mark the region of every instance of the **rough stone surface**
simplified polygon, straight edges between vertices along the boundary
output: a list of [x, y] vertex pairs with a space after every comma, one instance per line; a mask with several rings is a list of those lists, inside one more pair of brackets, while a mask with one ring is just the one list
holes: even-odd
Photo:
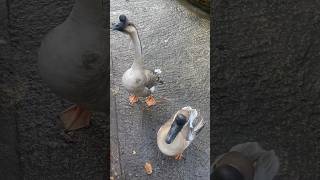
[[[61, 128], [57, 125], [59, 120], [56, 116], [71, 104], [52, 93], [39, 76], [37, 64], [37, 53], [42, 37], [50, 30], [59, 24], [63, 22], [71, 10], [74, 1], [58, 0], [38, 0], [34, 1], [20, 0], [15, 1], [9, 1], [7, 29], [8, 35], [8, 44], [1, 45], [1, 94], [0, 98], [1, 102], [1, 127], [8, 127], [9, 129], [2, 129], [1, 134], [1, 139], [7, 140], [10, 146], [8, 150], [3, 149], [1, 143], [1, 154], [4, 152], [18, 152], [14, 156], [13, 161], [7, 163], [8, 169], [14, 171], [13, 175], [17, 173], [18, 176], [6, 179], [105, 179], [106, 175], [106, 164], [108, 137], [107, 117], [103, 114], [98, 114], [94, 115], [90, 128], [76, 131], [73, 136], [74, 143], [69, 143], [63, 135]], [[8, 132], [10, 137], [2, 136], [2, 132]], [[2, 167], [1, 163], [1, 179], [3, 178]]]
[[0, 169], [1, 179], [18, 179], [22, 176], [20, 176], [19, 156], [17, 150], [18, 143], [17, 138], [17, 128], [16, 124], [15, 117], [16, 100], [19, 99], [19, 88], [16, 88], [16, 84], [17, 79], [12, 76], [13, 72], [11, 66], [5, 63], [9, 61], [11, 54], [9, 54], [10, 48], [7, 44], [9, 37], [7, 26], [8, 26], [8, 8], [5, 0], [1, 0], [0, 3], [0, 73], [0, 118], [1, 116], [0, 123], [1, 130], [0, 133]]
[[[169, 100], [143, 111], [145, 105], [144, 100], [132, 108], [129, 104], [127, 92], [121, 84], [121, 76], [132, 64], [134, 57], [134, 50], [128, 36], [118, 32], [111, 32], [110, 36], [111, 46], [111, 86], [113, 94], [115, 113], [111, 118], [111, 128], [116, 124], [119, 132], [114, 132], [110, 142], [117, 142], [110, 145], [113, 151], [119, 150], [119, 156], [113, 157], [115, 162], [121, 162], [112, 169], [113, 175], [117, 174], [119, 179], [158, 179], [209, 180], [209, 154], [210, 150], [209, 143], [209, 133], [210, 127], [207, 125], [185, 152], [183, 160], [177, 161], [162, 154], [156, 144], [156, 134], [161, 125], [179, 109], [189, 105], [199, 110], [209, 125], [209, 99], [210, 85], [209, 81], [210, 23], [208, 19], [203, 19], [192, 13], [176, 1], [161, 0], [157, 1], [113, 1], [111, 3], [110, 22], [117, 22], [119, 14], [126, 14], [131, 21], [137, 26], [141, 39], [146, 66], [153, 68], [160, 68], [162, 72], [162, 79], [165, 83], [157, 88], [155, 95], [156, 100], [164, 97]], [[153, 174], [147, 175], [144, 171], [144, 164], [149, 161], [153, 167]]]
[[4, 44], [4, 38], [6, 37], [7, 33], [8, 17], [8, 9], [7, 5], [6, 0], [0, 0], [0, 45], [3, 44]]
[[319, 55], [320, 39], [320, 1], [303, 1], [267, 0], [257, 1], [253, 0], [239, 1], [234, 0], [230, 1], [216, 0], [212, 12], [214, 17], [212, 39], [212, 91], [211, 95], [213, 124], [211, 132], [211, 144], [213, 155], [215, 156], [224, 152], [234, 145], [248, 141], [258, 141], [267, 149], [274, 149], [280, 158], [281, 163], [280, 176], [298, 176], [302, 180], [315, 180], [320, 179], [319, 173], [319, 141], [320, 133], [319, 128], [320, 106], [320, 76], [319, 72], [320, 66]]

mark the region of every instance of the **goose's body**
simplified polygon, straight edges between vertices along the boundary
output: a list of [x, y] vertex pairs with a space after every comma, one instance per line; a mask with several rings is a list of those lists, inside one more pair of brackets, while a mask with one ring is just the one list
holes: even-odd
[[175, 156], [183, 153], [186, 148], [190, 145], [190, 141], [186, 140], [186, 130], [185, 130], [177, 135], [176, 139], [179, 139], [175, 141], [174, 140], [171, 144], [167, 144], [165, 141], [165, 140], [170, 129], [172, 123], [170, 122], [168, 122], [160, 128], [157, 135], [157, 140], [158, 146], [161, 152], [168, 156]]
[[198, 117], [198, 112], [190, 107], [184, 107], [174, 114], [174, 116], [168, 120], [165, 124], [160, 127], [157, 134], [157, 143], [160, 151], [166, 155], [171, 156], [176, 156], [176, 159], [180, 159], [183, 152], [188, 147], [205, 125], [203, 119]]
[[217, 157], [213, 165], [213, 177], [218, 180], [228, 179], [243, 180], [272, 180], [278, 172], [279, 168], [279, 159], [275, 154], [273, 150], [268, 151], [261, 148], [258, 143], [254, 142], [247, 142], [249, 143], [240, 144], [235, 146], [230, 149], [230, 151]]
[[48, 33], [43, 40], [39, 52], [39, 67], [40, 75], [53, 92], [76, 104], [76, 106], [71, 107], [62, 114], [62, 119], [64, 122], [66, 129], [76, 129], [88, 125], [90, 119], [91, 111], [98, 111], [105, 112], [105, 108], [108, 103], [107, 88], [107, 73], [108, 67], [105, 24], [103, 14], [102, 0], [77, 0], [68, 18], [62, 23]]
[[135, 58], [133, 63], [131, 67], [123, 74], [122, 79], [122, 84], [126, 89], [132, 96], [129, 97], [130, 103], [134, 103], [138, 101], [138, 97], [147, 97], [146, 103], [150, 106], [154, 105], [156, 103], [154, 99], [151, 94], [154, 92], [156, 84], [160, 82], [158, 75], [162, 72], [159, 70], [152, 71], [144, 67], [143, 57], [142, 53], [142, 49], [137, 29], [132, 23], [128, 21], [127, 17], [124, 14], [119, 17], [120, 22], [112, 27], [115, 30], [117, 30], [129, 35], [134, 45], [135, 49]]

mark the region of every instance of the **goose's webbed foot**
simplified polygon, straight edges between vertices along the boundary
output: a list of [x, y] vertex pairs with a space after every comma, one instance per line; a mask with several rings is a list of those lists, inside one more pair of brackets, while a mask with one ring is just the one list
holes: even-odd
[[132, 95], [130, 95], [129, 98], [130, 105], [133, 105], [139, 101], [139, 100], [138, 96]]
[[156, 101], [153, 96], [149, 96], [145, 99], [147, 100], [145, 101], [148, 107], [152, 106], [156, 104]]
[[90, 121], [92, 113], [84, 107], [77, 105], [73, 105], [62, 113], [60, 116], [61, 119], [63, 123], [65, 130], [70, 131], [78, 129], [85, 127], [87, 127], [90, 125]]
[[183, 154], [179, 154], [175, 156], [175, 160], [181, 160], [183, 156], [181, 155]]

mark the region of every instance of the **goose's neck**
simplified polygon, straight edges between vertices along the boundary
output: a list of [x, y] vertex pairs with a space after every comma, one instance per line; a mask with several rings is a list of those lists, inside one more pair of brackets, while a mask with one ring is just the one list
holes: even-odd
[[142, 48], [140, 40], [137, 29], [135, 27], [133, 32], [129, 33], [130, 37], [133, 42], [135, 50], [135, 57], [134, 61], [132, 65], [132, 68], [142, 68], [143, 66], [143, 65]]
[[105, 21], [104, 23], [105, 16], [103, 8], [103, 0], [76, 0], [75, 4], [69, 17], [71, 19], [74, 21], [82, 23], [89, 23], [97, 25], [104, 25]]

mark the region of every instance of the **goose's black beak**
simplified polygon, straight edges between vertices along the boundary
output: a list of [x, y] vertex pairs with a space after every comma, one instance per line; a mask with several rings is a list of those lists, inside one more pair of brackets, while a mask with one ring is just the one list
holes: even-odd
[[166, 140], [165, 140], [167, 144], [171, 144], [174, 140], [178, 134], [182, 129], [184, 125], [185, 125], [187, 121], [186, 117], [182, 114], [178, 114], [175, 119], [171, 126], [166, 138]]
[[124, 15], [120, 15], [119, 18], [119, 22], [117, 23], [113, 23], [112, 26], [112, 30], [124, 31], [124, 29], [128, 24], [128, 20], [126, 16]]
[[183, 126], [179, 126], [175, 123], [173, 124], [172, 125], [167, 135], [166, 140], [165, 140], [167, 144], [171, 144], [174, 140], [178, 134], [181, 130]]
[[115, 30], [119, 31], [123, 31], [124, 29], [124, 24], [121, 22], [117, 23], [113, 23], [112, 26], [112, 30], [114, 30], [115, 32]]

